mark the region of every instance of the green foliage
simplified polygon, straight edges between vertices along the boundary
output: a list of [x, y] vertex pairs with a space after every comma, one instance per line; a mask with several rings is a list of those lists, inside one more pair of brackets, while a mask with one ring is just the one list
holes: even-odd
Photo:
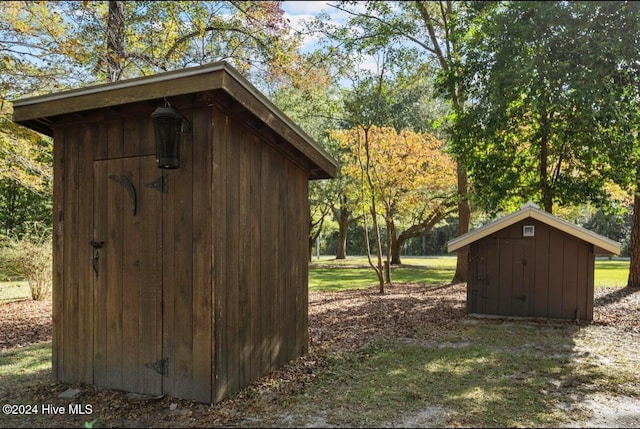
[[[0, 108], [0, 157], [3, 167], [0, 171], [0, 181], [4, 182], [3, 186], [16, 186], [24, 188], [28, 191], [44, 195], [50, 194], [52, 178], [52, 148], [51, 139], [43, 137], [37, 133], [16, 124], [11, 121], [9, 106], [3, 104], [4, 107]], [[0, 104], [3, 101], [0, 96]]]
[[629, 256], [629, 250], [631, 231], [631, 219], [632, 215], [630, 210], [626, 210], [619, 212], [606, 212], [601, 209], [595, 212], [591, 217], [583, 226], [592, 231], [617, 241], [621, 243], [621, 254], [624, 256]]
[[36, 192], [31, 189], [16, 183], [12, 180], [0, 180], [0, 233], [14, 236], [21, 236], [27, 233], [30, 224], [35, 222], [50, 227], [52, 220], [52, 209], [51, 192], [49, 184], [43, 189], [41, 193]]
[[[4, 61], [0, 61], [1, 82], [15, 94], [29, 94], [35, 91], [49, 92], [54, 87], [75, 87], [98, 81], [110, 81], [203, 64], [224, 59], [232, 63], [245, 74], [254, 73], [264, 81], [280, 84], [300, 83], [314, 76], [307, 63], [297, 52], [300, 41], [299, 36], [292, 34], [279, 2], [271, 1], [256, 2], [248, 1], [179, 1], [165, 2], [147, 1], [117, 2], [88, 1], [70, 1], [66, 2], [3, 2], [0, 8], [3, 18], [0, 28], [0, 51], [4, 56]], [[110, 22], [109, 7], [116, 3], [119, 7], [125, 22]], [[17, 87], [13, 81], [18, 75], [23, 76], [24, 88]]]
[[510, 210], [529, 200], [537, 201], [549, 211], [554, 203], [561, 206], [591, 201], [601, 205], [608, 203], [606, 184], [618, 180], [621, 157], [628, 159], [631, 151], [628, 144], [635, 121], [632, 111], [638, 113], [636, 93], [640, 44], [635, 36], [640, 30], [640, 5], [633, 2], [619, 2], [614, 5], [600, 2], [514, 2], [494, 4], [487, 19], [487, 8], [479, 8], [476, 15], [481, 25], [464, 40], [465, 56], [463, 83], [471, 101], [456, 123], [460, 136], [454, 151], [464, 157], [481, 205], [491, 211]]
[[43, 300], [48, 296], [51, 290], [52, 276], [52, 238], [50, 229], [35, 224], [31, 231], [19, 238], [11, 238], [5, 241], [0, 248], [0, 271], [6, 275], [27, 280], [32, 300]]

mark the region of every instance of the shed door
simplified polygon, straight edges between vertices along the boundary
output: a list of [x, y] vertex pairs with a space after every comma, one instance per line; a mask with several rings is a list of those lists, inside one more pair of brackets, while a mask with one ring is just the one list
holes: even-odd
[[93, 258], [91, 262], [94, 273], [94, 384], [101, 386], [152, 395], [162, 394], [163, 367], [162, 342], [162, 192], [158, 185], [162, 172], [156, 168], [153, 156], [94, 161], [94, 181]]
[[531, 250], [532, 241], [527, 239], [493, 239], [488, 241], [484, 247], [485, 252], [481, 259], [485, 265], [484, 269], [486, 273], [483, 289], [483, 313], [520, 316], [529, 316], [529, 310], [530, 293], [529, 289], [531, 266]]

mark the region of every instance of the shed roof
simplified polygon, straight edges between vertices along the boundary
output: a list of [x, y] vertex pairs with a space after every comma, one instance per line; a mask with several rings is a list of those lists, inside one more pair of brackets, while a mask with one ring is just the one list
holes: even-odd
[[610, 255], [620, 253], [620, 243], [619, 243], [601, 235], [540, 210], [538, 206], [531, 202], [528, 202], [519, 210], [504, 217], [500, 218], [470, 232], [451, 240], [447, 243], [448, 247], [448, 252], [456, 251], [497, 231], [501, 230], [527, 218], [532, 218], [550, 226], [594, 245], [596, 254]]
[[41, 133], [52, 136], [57, 116], [103, 108], [109, 108], [132, 103], [215, 90], [224, 91], [238, 103], [283, 138], [313, 164], [312, 178], [330, 178], [336, 175], [337, 162], [330, 155], [227, 62], [222, 61], [202, 66], [189, 68], [71, 90], [13, 101], [14, 112], [13, 117], [14, 122], [21, 124]]

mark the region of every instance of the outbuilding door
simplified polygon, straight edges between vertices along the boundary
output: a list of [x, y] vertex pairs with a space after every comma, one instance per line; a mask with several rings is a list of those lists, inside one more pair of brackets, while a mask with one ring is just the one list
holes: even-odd
[[94, 285], [94, 317], [93, 321], [94, 339], [93, 361], [94, 367], [94, 383], [99, 386], [154, 395], [163, 394], [163, 375], [166, 371], [166, 361], [163, 356], [162, 337], [162, 171], [156, 168], [153, 155], [94, 161], [93, 240], [89, 243], [92, 247], [92, 265]]
[[529, 316], [529, 308], [532, 296], [530, 290], [531, 272], [532, 239], [492, 239], [484, 242], [480, 249], [480, 257], [477, 262], [483, 266], [477, 268], [483, 280], [481, 292], [482, 302], [482, 313], [519, 316]]

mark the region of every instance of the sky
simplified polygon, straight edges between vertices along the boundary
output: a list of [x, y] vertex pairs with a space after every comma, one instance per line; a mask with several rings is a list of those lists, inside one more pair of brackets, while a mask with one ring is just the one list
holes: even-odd
[[[322, 12], [328, 13], [331, 17], [331, 21], [338, 24], [346, 22], [349, 15], [331, 6], [336, 2], [326, 0], [304, 1], [292, 1], [286, 0], [282, 2], [282, 7], [285, 13], [285, 18], [289, 20], [294, 29], [303, 29], [303, 22], [311, 20]], [[319, 38], [311, 36], [305, 36], [301, 51], [306, 52], [311, 51]], [[358, 68], [376, 71], [377, 65], [373, 58], [367, 56], [363, 61]], [[362, 4], [366, 3], [363, 0]]]
[[[289, 20], [293, 28], [298, 29], [303, 28], [302, 22], [311, 20], [322, 12], [326, 12], [330, 14], [333, 22], [334, 19], [339, 19], [342, 13], [329, 5], [329, 2], [321, 0], [316, 1], [284, 1], [282, 5], [285, 14], [285, 18]], [[305, 41], [302, 48], [303, 52], [312, 48], [314, 43], [317, 42], [317, 38], [309, 36], [305, 38]]]

